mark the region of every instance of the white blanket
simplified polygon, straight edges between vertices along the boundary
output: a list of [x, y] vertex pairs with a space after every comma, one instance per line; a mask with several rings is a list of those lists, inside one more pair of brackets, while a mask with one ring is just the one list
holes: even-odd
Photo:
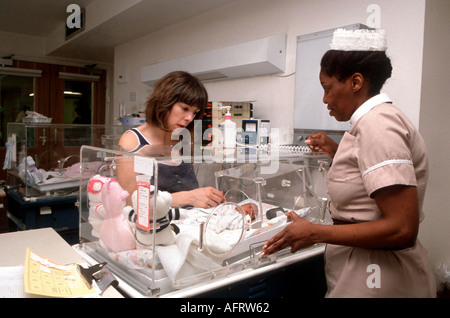
[[199, 241], [189, 234], [177, 234], [177, 243], [169, 246], [157, 246], [156, 249], [160, 260], [164, 267], [166, 273], [173, 285], [178, 281], [201, 273], [220, 269], [221, 267], [218, 262], [211, 257], [206, 255], [197, 249]]

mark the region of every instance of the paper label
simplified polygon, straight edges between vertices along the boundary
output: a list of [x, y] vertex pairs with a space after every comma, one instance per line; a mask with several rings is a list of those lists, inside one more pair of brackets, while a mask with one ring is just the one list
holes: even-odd
[[151, 189], [150, 182], [139, 180], [137, 182], [137, 213], [136, 226], [141, 229], [148, 231], [150, 231], [150, 207]]

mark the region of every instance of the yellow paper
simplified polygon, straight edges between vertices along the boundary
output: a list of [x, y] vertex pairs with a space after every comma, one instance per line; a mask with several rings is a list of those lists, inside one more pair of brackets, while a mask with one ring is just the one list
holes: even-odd
[[76, 264], [64, 265], [57, 264], [36, 254], [28, 248], [27, 249], [26, 253], [24, 278], [25, 292], [27, 293], [52, 297], [79, 297], [96, 294], [96, 289], [88, 287], [78, 270]]

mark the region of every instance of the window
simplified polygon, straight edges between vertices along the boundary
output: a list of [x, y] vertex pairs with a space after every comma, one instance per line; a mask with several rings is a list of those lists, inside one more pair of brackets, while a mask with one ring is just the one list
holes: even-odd
[[64, 87], [64, 124], [92, 124], [92, 107], [93, 103], [92, 96], [93, 84], [90, 82], [67, 80], [65, 80]]
[[0, 146], [4, 148], [7, 136], [7, 122], [21, 122], [22, 118], [26, 115], [26, 111], [34, 111], [35, 107], [35, 76], [41, 73], [34, 73], [25, 74], [25, 71], [15, 70], [11, 71], [2, 67], [0, 69]]

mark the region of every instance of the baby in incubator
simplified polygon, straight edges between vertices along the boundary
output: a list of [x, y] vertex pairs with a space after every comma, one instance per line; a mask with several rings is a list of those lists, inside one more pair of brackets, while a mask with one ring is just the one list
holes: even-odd
[[[246, 215], [250, 216], [251, 220], [254, 221], [258, 212], [258, 208], [256, 204], [252, 203], [246, 203], [240, 206]], [[236, 207], [236, 211], [238, 211], [237, 209]]]

